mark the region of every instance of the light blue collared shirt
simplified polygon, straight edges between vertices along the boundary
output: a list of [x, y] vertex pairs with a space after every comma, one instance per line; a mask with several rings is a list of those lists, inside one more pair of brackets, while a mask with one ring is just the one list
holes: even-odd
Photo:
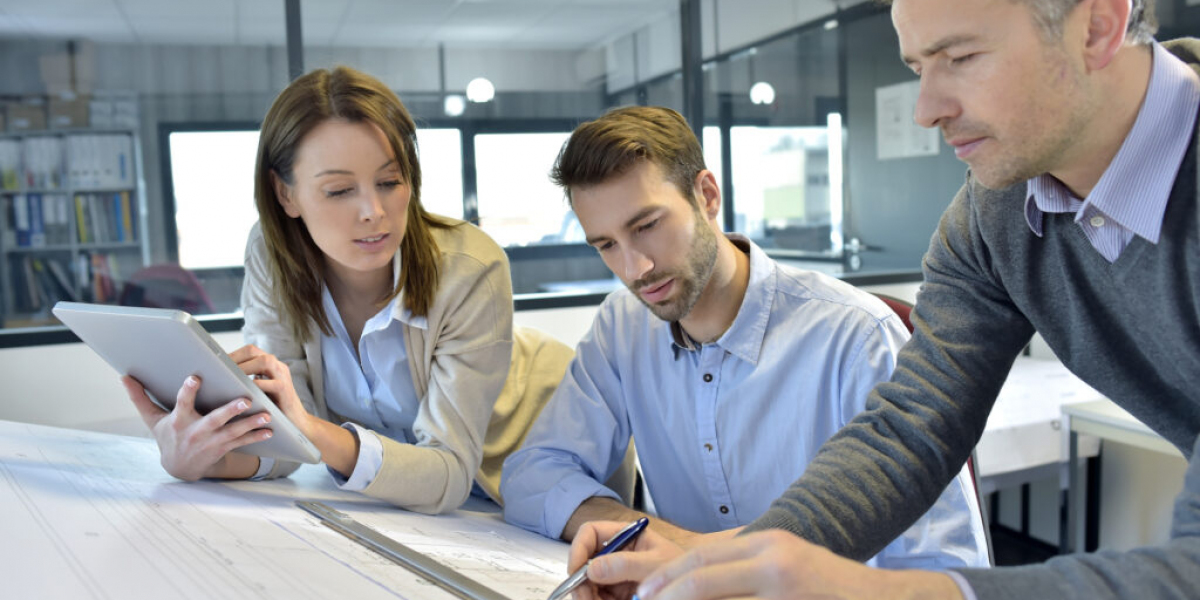
[[1031, 231], [1041, 237], [1043, 213], [1074, 213], [1076, 222], [1093, 247], [1110, 263], [1114, 263], [1136, 234], [1154, 244], [1158, 242], [1167, 203], [1179, 168], [1188, 147], [1200, 103], [1200, 88], [1196, 85], [1192, 69], [1155, 41], [1152, 45], [1152, 71], [1145, 98], [1132, 128], [1115, 157], [1086, 199], [1077, 198], [1058, 180], [1047, 174], [1029, 180], [1025, 212]]
[[[734, 323], [715, 343], [695, 346], [679, 326], [659, 320], [626, 289], [612, 293], [602, 304], [590, 332], [584, 337], [564, 379], [520, 449], [505, 462], [501, 489], [507, 521], [557, 539], [569, 518], [583, 501], [595, 496], [618, 498], [602, 485], [620, 465], [632, 435], [656, 512], [663, 518], [688, 530], [708, 532], [738, 527], [754, 520], [802, 473], [821, 445], [864, 407], [869, 389], [890, 376], [898, 349], [908, 338], [907, 330], [893, 312], [875, 298], [829, 276], [778, 265], [744, 237], [729, 236], [750, 254], [750, 283]], [[925, 568], [987, 565], [986, 537], [965, 469], [924, 517], [874, 559], [879, 566]]]
[[[404, 339], [403, 324], [426, 329], [425, 317], [415, 317], [400, 304], [398, 296], [365, 323], [356, 351], [328, 288], [324, 287], [322, 293], [323, 308], [333, 330], [333, 335], [322, 335], [321, 348], [326, 406], [330, 411], [347, 419], [343, 426], [353, 432], [359, 441], [359, 453], [352, 475], [347, 479], [333, 469], [328, 470], [340, 488], [351, 491], [362, 491], [373, 481], [382, 466], [383, 447], [377, 433], [399, 441], [415, 443], [412, 426], [420, 406], [412, 382]], [[260, 479], [271, 471], [275, 460], [262, 457], [258, 471], [252, 479]], [[393, 284], [399, 280], [399, 254], [393, 262]]]
[[325, 396], [328, 410], [349, 420], [343, 426], [353, 431], [359, 439], [360, 445], [356, 466], [348, 479], [333, 470], [328, 470], [340, 488], [352, 491], [362, 491], [373, 481], [382, 465], [383, 448], [377, 434], [408, 443], [416, 443], [411, 427], [420, 408], [412, 381], [404, 339], [403, 325], [425, 328], [425, 318], [416, 318], [400, 304], [398, 296], [365, 323], [356, 351], [327, 287], [323, 292], [323, 305], [332, 325], [333, 335], [323, 335], [321, 341]]

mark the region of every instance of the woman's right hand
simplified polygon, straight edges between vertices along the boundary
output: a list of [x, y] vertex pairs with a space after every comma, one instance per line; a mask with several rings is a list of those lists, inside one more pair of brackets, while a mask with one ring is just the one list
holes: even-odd
[[230, 452], [242, 446], [269, 438], [273, 432], [263, 428], [269, 421], [269, 416], [265, 413], [234, 421], [235, 417], [250, 407], [250, 401], [245, 398], [236, 399], [202, 416], [195, 409], [195, 399], [201, 383], [195, 375], [188, 377], [178, 392], [174, 409], [168, 412], [157, 405], [149, 398], [140, 382], [130, 376], [123, 376], [122, 383], [143, 420], [153, 433], [161, 453], [161, 463], [168, 473], [182, 480], [193, 481], [207, 477], [250, 477], [257, 468], [249, 469], [249, 465], [258, 463], [254, 457]]

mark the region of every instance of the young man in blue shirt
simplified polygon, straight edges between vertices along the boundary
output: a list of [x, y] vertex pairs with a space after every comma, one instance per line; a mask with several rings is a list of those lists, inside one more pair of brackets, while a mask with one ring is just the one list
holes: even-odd
[[[680, 114], [657, 106], [616, 109], [576, 129], [559, 157], [553, 176], [564, 188], [589, 242], [628, 289], [614, 292], [602, 304], [565, 377], [518, 452], [506, 459], [501, 485], [506, 520], [543, 535], [570, 540], [583, 523], [599, 519], [628, 521], [641, 515], [617, 502], [617, 495], [602, 485], [621, 463], [632, 436], [657, 516], [650, 527], [673, 539], [739, 527], [755, 520], [802, 471], [821, 444], [864, 408], [867, 391], [891, 374], [897, 351], [909, 336], [897, 316], [878, 299], [831, 277], [778, 264], [745, 237], [722, 234], [716, 220], [722, 198], [713, 173], [705, 168], [699, 143]], [[988, 564], [986, 541], [972, 483], [965, 469], [943, 491], [937, 504], [915, 525], [877, 555], [878, 565], [937, 568]], [[850, 476], [838, 484], [853, 489], [865, 483]]]

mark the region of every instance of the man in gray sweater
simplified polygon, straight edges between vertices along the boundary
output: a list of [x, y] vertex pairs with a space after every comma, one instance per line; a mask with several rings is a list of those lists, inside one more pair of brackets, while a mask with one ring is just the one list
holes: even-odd
[[[904, 60], [922, 79], [915, 117], [921, 125], [939, 128], [969, 170], [966, 182], [943, 217], [923, 263], [925, 279], [914, 314], [915, 335], [901, 352], [893, 378], [872, 391], [866, 410], [826, 443], [800, 479], [739, 537], [713, 533], [686, 554], [653, 534], [642, 536], [633, 550], [593, 560], [588, 577], [599, 584], [636, 580], [642, 600], [742, 597], [783, 598], [1177, 598], [1200, 598], [1200, 243], [1200, 200], [1197, 196], [1197, 113], [1200, 109], [1200, 39], [1153, 42], [1152, 7], [1135, 0], [893, 0], [892, 13]], [[1060, 556], [1038, 566], [936, 573], [880, 571], [853, 562], [871, 555], [922, 514], [964, 462], [983, 430], [993, 403], [1014, 359], [1036, 330], [1071, 370], [1180, 448], [1190, 462], [1168, 543], [1129, 551]], [[606, 537], [615, 524], [592, 524], [575, 545]]]

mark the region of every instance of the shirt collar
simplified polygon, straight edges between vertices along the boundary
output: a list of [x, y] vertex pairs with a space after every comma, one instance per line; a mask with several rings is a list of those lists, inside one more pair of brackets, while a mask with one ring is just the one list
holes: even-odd
[[[1076, 211], [1076, 220], [1081, 219], [1089, 206], [1139, 236], [1155, 244], [1159, 240], [1163, 218], [1178, 169], [1190, 141], [1200, 101], [1200, 88], [1195, 83], [1191, 69], [1157, 42], [1152, 42], [1152, 69], [1147, 92], [1133, 127], [1095, 187], [1085, 200], [1074, 198], [1063, 184], [1048, 174], [1043, 174], [1028, 181], [1025, 214], [1029, 226], [1036, 235], [1043, 236], [1042, 215], [1047, 212], [1056, 213]], [[1146, 156], [1155, 156], [1156, 160], [1146, 161]]]
[[[738, 358], [752, 364], [757, 364], [761, 351], [777, 285], [777, 265], [755, 244], [743, 235], [731, 233], [725, 235], [740, 251], [748, 253], [750, 260], [750, 271], [747, 289], [737, 314], [729, 329], [713, 343]], [[671, 322], [667, 329], [676, 358], [682, 351], [699, 350], [700, 344], [691, 339], [677, 322]]]

